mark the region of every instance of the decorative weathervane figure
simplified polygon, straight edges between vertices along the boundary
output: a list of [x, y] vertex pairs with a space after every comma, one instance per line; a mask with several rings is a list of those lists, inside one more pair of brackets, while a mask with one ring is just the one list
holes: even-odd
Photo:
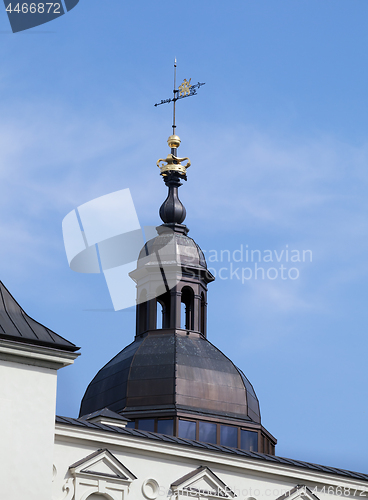
[[[168, 139], [168, 144], [171, 149], [171, 154], [168, 155], [166, 159], [159, 159], [156, 164], [160, 168], [161, 174], [167, 184], [168, 176], [173, 177], [169, 174], [173, 174], [187, 180], [186, 174], [186, 170], [191, 164], [189, 158], [181, 158], [177, 157], [177, 149], [180, 145], [181, 141], [179, 137], [175, 134], [176, 124], [175, 122], [176, 118], [176, 101], [188, 97], [196, 95], [199, 88], [206, 83], [198, 83], [191, 86], [191, 79], [185, 79], [180, 86], [176, 90], [176, 59], [175, 57], [174, 68], [174, 89], [173, 91], [174, 97], [168, 99], [162, 100], [154, 105], [156, 107], [162, 104], [173, 102], [173, 126], [172, 124], [173, 134]], [[181, 162], [187, 160], [188, 160], [186, 165], [182, 165]]]
[[182, 97], [189, 96], [190, 94], [191, 85], [190, 84], [191, 80], [190, 78], [189, 83], [185, 78], [183, 82], [178, 88], [179, 92], [179, 96], [184, 96]]

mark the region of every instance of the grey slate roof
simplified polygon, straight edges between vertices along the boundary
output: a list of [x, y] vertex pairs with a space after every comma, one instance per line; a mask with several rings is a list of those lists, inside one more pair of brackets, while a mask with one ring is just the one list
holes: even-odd
[[78, 347], [28, 316], [0, 280], [0, 339], [11, 340], [24, 343], [60, 349], [73, 352], [79, 349]]
[[107, 431], [139, 438], [144, 438], [154, 440], [161, 442], [171, 443], [218, 452], [245, 457], [272, 463], [277, 463], [320, 472], [366, 481], [368, 482], [368, 474], [360, 473], [306, 462], [292, 459], [232, 448], [224, 446], [205, 443], [182, 438], [127, 428], [115, 427], [102, 424], [93, 423], [79, 419], [67, 417], [56, 416], [56, 423], [82, 427], [83, 428], [89, 428], [93, 430]]

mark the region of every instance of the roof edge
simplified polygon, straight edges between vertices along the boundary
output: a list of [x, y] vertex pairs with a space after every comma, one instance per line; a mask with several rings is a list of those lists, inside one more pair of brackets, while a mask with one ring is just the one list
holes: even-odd
[[156, 441], [160, 441], [166, 444], [171, 444], [187, 446], [238, 456], [259, 460], [272, 464], [276, 464], [309, 470], [326, 474], [364, 481], [368, 483], [368, 474], [351, 471], [292, 459], [255, 452], [247, 451], [220, 445], [207, 444], [202, 442], [145, 431], [136, 430], [130, 428], [112, 427], [101, 424], [87, 422], [82, 420], [69, 417], [56, 416], [56, 424], [76, 427], [88, 429], [92, 431], [99, 431], [118, 434], [121, 434], [135, 438], [142, 438]]

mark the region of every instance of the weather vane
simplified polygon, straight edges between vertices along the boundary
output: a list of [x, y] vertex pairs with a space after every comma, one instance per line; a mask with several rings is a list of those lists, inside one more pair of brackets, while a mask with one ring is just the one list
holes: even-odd
[[175, 130], [176, 126], [175, 122], [176, 114], [175, 116], [176, 110], [176, 101], [183, 98], [193, 96], [197, 94], [197, 90], [206, 83], [199, 83], [191, 85], [191, 79], [185, 79], [180, 86], [176, 90], [176, 72], [177, 62], [175, 57], [174, 66], [174, 89], [173, 91], [174, 97], [172, 98], [162, 100], [158, 103], [154, 104], [155, 107], [162, 104], [173, 102], [173, 126], [172, 124], [173, 131], [173, 135], [175, 135]]
[[[191, 165], [189, 158], [185, 157], [181, 158], [177, 156], [177, 149], [180, 145], [181, 141], [179, 137], [175, 133], [176, 126], [175, 121], [176, 101], [183, 98], [196, 95], [197, 91], [204, 83], [198, 83], [191, 86], [191, 79], [185, 79], [180, 86], [176, 90], [176, 59], [175, 57], [174, 68], [174, 89], [173, 91], [174, 97], [167, 99], [155, 104], [156, 107], [162, 104], [173, 102], [173, 126], [172, 124], [173, 133], [167, 140], [168, 144], [171, 149], [171, 153], [164, 159], [160, 158], [156, 163], [160, 170], [166, 185], [170, 188], [181, 186], [180, 179], [187, 180], [186, 171]], [[186, 160], [187, 161], [186, 165], [181, 163]], [[171, 196], [174, 196], [170, 190]]]

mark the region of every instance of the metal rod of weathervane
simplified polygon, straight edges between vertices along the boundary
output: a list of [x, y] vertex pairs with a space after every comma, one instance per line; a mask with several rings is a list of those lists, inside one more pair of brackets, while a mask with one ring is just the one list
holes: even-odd
[[176, 91], [177, 93], [176, 86], [176, 73], [177, 61], [175, 56], [174, 67], [174, 89], [173, 91], [174, 95], [173, 104], [173, 127], [172, 125], [173, 131], [173, 135], [175, 135], [175, 131], [176, 125], [175, 121], [176, 117]]

